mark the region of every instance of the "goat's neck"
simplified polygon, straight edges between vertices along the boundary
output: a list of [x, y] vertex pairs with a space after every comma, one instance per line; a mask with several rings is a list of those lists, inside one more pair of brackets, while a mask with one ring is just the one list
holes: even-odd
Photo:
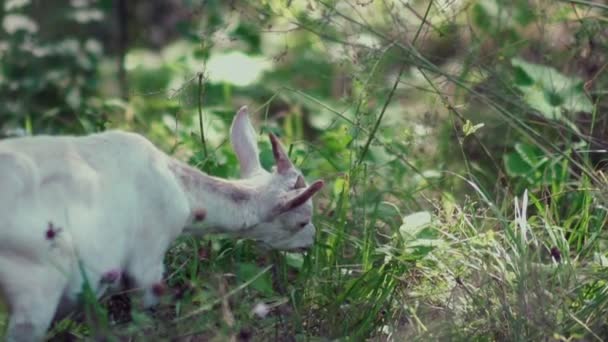
[[182, 162], [175, 160], [170, 160], [170, 169], [176, 176], [190, 203], [191, 217], [186, 228], [186, 232], [201, 234], [213, 232], [220, 232], [238, 234], [258, 223], [260, 217], [258, 195], [255, 187], [242, 180], [228, 180], [210, 176]]

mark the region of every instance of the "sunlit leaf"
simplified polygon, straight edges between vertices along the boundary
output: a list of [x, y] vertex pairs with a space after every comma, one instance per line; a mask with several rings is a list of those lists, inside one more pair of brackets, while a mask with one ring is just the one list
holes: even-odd
[[511, 61], [514, 68], [514, 83], [522, 92], [525, 100], [530, 106], [537, 110], [545, 117], [554, 120], [559, 120], [564, 121], [570, 124], [569, 120], [563, 116], [562, 112], [566, 111], [573, 112], [592, 112], [593, 106], [591, 102], [583, 91], [582, 80], [576, 77], [570, 77], [562, 74], [552, 67], [537, 64], [529, 63], [519, 58], [513, 58]]
[[333, 188], [333, 193], [336, 198], [339, 198], [344, 191], [348, 191], [349, 186], [348, 177], [340, 177], [335, 180]]
[[74, 11], [73, 16], [74, 20], [79, 23], [84, 24], [97, 21], [102, 21], [104, 18], [104, 13], [100, 10], [92, 8], [84, 8], [86, 9], [81, 9]]
[[79, 88], [71, 88], [66, 95], [66, 101], [73, 109], [77, 109], [81, 106], [82, 100], [81, 93]]
[[472, 6], [472, 15], [474, 23], [482, 29], [486, 31], [490, 31], [492, 19], [482, 4], [477, 3]]
[[522, 159], [532, 167], [537, 167], [542, 161], [543, 152], [537, 147], [538, 146], [522, 143], [518, 143], [515, 145], [515, 149]]
[[422, 230], [430, 225], [432, 218], [431, 214], [427, 211], [423, 211], [408, 215], [403, 218], [403, 222], [399, 230], [401, 234], [404, 239], [409, 240], [417, 237], [417, 236]]
[[475, 133], [478, 130], [485, 126], [485, 124], [483, 123], [481, 123], [473, 125], [471, 121], [470, 120], [466, 120], [465, 124], [463, 126], [463, 132], [465, 136], [468, 136]]
[[103, 47], [99, 40], [93, 39], [87, 39], [84, 45], [85, 52], [86, 51], [94, 55], [101, 55], [103, 51]]
[[24, 15], [18, 14], [9, 14], [4, 17], [2, 22], [2, 26], [5, 31], [10, 34], [13, 34], [19, 31], [24, 31], [30, 33], [35, 33], [38, 31], [38, 27], [37, 23], [30, 18]]
[[239, 86], [246, 86], [252, 84], [261, 78], [264, 72], [270, 69], [272, 65], [270, 61], [262, 57], [253, 57], [237, 51], [231, 51], [233, 52], [216, 54], [212, 55], [208, 61], [206, 67], [209, 81], [217, 83], [227, 83]]
[[[262, 269], [256, 265], [252, 263], [239, 263], [237, 271], [237, 277], [240, 282], [244, 283], [259, 275]], [[273, 294], [272, 282], [269, 273], [265, 273], [260, 276], [251, 283], [251, 287], [256, 290], [264, 294], [269, 295]]]
[[8, 12], [15, 10], [20, 9], [30, 4], [32, 2], [29, 0], [6, 0], [5, 4], [4, 5], [4, 9], [7, 13]]
[[296, 269], [301, 269], [303, 265], [304, 261], [302, 254], [296, 253], [286, 253], [285, 258], [287, 265]]

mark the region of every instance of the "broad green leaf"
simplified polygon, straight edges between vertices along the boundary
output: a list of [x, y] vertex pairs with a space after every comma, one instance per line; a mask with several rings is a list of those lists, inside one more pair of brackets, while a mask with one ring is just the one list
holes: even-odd
[[[407, 247], [405, 251], [404, 257], [403, 259], [407, 261], [414, 261], [423, 259], [425, 257], [437, 247], [433, 245], [425, 245], [427, 246], [420, 245], [422, 246]], [[439, 241], [437, 240], [432, 240], [435, 241]]]
[[532, 168], [521, 156], [519, 153], [514, 152], [514, 153], [505, 154], [503, 158], [506, 172], [510, 177], [524, 176], [531, 172]]
[[415, 239], [423, 229], [429, 226], [432, 218], [430, 213], [426, 211], [422, 211], [408, 215], [403, 218], [403, 224], [400, 226], [399, 231], [402, 236], [406, 241], [409, 240]]
[[515, 151], [511, 153], [504, 155], [504, 163], [507, 174], [512, 177], [525, 177], [528, 182], [533, 185], [548, 185], [561, 178], [565, 169], [561, 164], [561, 158], [557, 159], [550, 159], [539, 147], [529, 144], [519, 143], [515, 145]]
[[238, 86], [245, 86], [250, 85], [259, 80], [264, 72], [272, 68], [272, 64], [266, 58], [250, 56], [239, 52], [235, 51], [223, 54], [213, 54], [208, 61], [206, 66], [208, 74], [209, 81], [216, 83], [229, 83]]
[[515, 146], [515, 149], [522, 159], [532, 167], [537, 167], [542, 161], [543, 152], [537, 147], [533, 145], [521, 143], [517, 143]]
[[424, 258], [436, 248], [444, 244], [443, 240], [436, 238], [436, 231], [431, 228], [432, 216], [428, 211], [423, 211], [408, 215], [403, 218], [403, 223], [399, 230], [401, 235], [405, 241], [402, 258], [409, 261], [420, 260]]
[[534, 84], [534, 80], [521, 68], [514, 68], [513, 77], [514, 83], [518, 86], [531, 86]]
[[570, 77], [562, 74], [552, 67], [537, 64], [529, 63], [519, 58], [513, 58], [511, 62], [514, 68], [514, 75], [513, 80], [518, 89], [522, 91], [524, 99], [530, 106], [537, 110], [544, 116], [550, 119], [563, 121], [572, 127], [572, 123], [561, 113], [565, 112], [592, 112], [593, 108], [593, 104], [583, 91], [583, 81], [576, 77]]
[[490, 31], [492, 24], [492, 18], [482, 4], [476, 2], [472, 8], [472, 15], [474, 23], [478, 26], [485, 31]]
[[593, 257], [594, 261], [595, 264], [601, 268], [608, 268], [608, 257], [606, 256], [596, 252]]
[[[242, 283], [246, 282], [255, 277], [263, 270], [256, 265], [252, 263], [239, 263], [237, 271], [237, 276], [238, 280]], [[251, 287], [256, 290], [266, 295], [272, 295], [274, 292], [272, 286], [272, 282], [269, 273], [265, 273], [257, 278], [251, 283]]]
[[285, 258], [287, 265], [296, 269], [301, 269], [304, 263], [303, 255], [299, 253], [286, 253]]

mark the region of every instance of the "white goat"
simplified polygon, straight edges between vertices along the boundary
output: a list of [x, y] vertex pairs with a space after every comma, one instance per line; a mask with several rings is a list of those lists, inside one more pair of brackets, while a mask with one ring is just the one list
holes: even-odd
[[260, 166], [254, 130], [249, 120], [247, 108], [243, 106], [235, 116], [231, 129], [231, 141], [239, 161], [242, 179], [228, 180], [212, 177], [165, 154], [142, 136], [131, 133], [112, 131], [81, 137], [64, 136], [60, 137], [40, 136], [0, 140], [0, 290], [9, 306], [10, 318], [7, 334], [8, 341], [42, 340], [54, 316], [72, 308], [83, 286], [83, 270], [94, 291], [100, 295], [122, 274], [128, 275], [136, 287], [144, 290], [144, 307], [158, 303], [157, 290], [163, 275], [163, 257], [171, 242], [183, 232], [195, 233], [222, 232], [262, 241], [277, 249], [293, 249], [307, 247], [313, 243], [315, 228], [311, 222], [312, 208], [311, 197], [322, 188], [323, 182], [319, 180], [308, 186], [301, 174], [292, 164], [275, 135], [270, 136], [276, 167], [271, 174]]

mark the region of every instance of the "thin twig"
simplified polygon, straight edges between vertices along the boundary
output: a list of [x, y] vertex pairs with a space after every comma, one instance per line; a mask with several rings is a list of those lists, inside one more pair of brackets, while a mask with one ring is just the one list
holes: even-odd
[[598, 8], [606, 10], [608, 10], [608, 5], [604, 4], [602, 4], [590, 1], [580, 0], [559, 0], [562, 2], [568, 2], [568, 3], [580, 5], [585, 6]]
[[[456, 108], [449, 100], [445, 94], [444, 96], [426, 73], [422, 68], [417, 68], [431, 88], [433, 88], [435, 92], [438, 96], [448, 111], [453, 114], [458, 118], [461, 123], [466, 123], [466, 119]], [[472, 136], [493, 164], [496, 169], [500, 174], [501, 171], [501, 167], [492, 154], [474, 132]], [[470, 166], [468, 162], [465, 157], [464, 163], [470, 175], [471, 175]], [[462, 141], [458, 137], [458, 141], [462, 152], [464, 148]]]
[[260, 277], [271, 269], [272, 266], [267, 266], [253, 277], [237, 287], [233, 289], [224, 295], [220, 298], [217, 298], [209, 303], [181, 317], [174, 319], [172, 323], [176, 323], [196, 316], [206, 311], [211, 310], [215, 306], [221, 302], [224, 298], [228, 298], [241, 291], [250, 285], [254, 282]]
[[[588, 177], [598, 184], [600, 181], [596, 175], [591, 172], [580, 163], [572, 157], [563, 152], [557, 145], [553, 143], [539, 132], [525, 124], [524, 120], [511, 112], [501, 104], [485, 96], [475, 89], [469, 86], [461, 80], [445, 72], [422, 55], [407, 41], [402, 42], [396, 41], [372, 28], [366, 27], [359, 22], [336, 10], [336, 14], [354, 24], [359, 26], [379, 38], [387, 42], [392, 42], [405, 53], [407, 58], [412, 57], [412, 63], [416, 63], [419, 68], [444, 76], [446, 79], [462, 89], [477, 97], [486, 104], [493, 108], [502, 115], [508, 118], [511, 126], [515, 128], [518, 132], [535, 142], [538, 147], [546, 153], [552, 153], [549, 148], [558, 153], [572, 164], [578, 168]], [[568, 1], [598, 7], [598, 4], [591, 3], [580, 0], [561, 0]], [[573, 168], [569, 168], [570, 174], [575, 178], [580, 177]], [[331, 7], [321, 0], [318, 1], [326, 7]], [[605, 4], [604, 7], [608, 8]]]
[[390, 92], [386, 101], [385, 102], [377, 120], [365, 144], [357, 164], [361, 164], [378, 129], [388, 106], [391, 101], [394, 94], [399, 83], [399, 81], [405, 69], [407, 63], [403, 62], [400, 67], [399, 71], [392, 88]]
[[201, 138], [203, 149], [205, 159], [208, 156], [205, 137], [204, 130], [203, 122], [202, 107], [202, 98], [204, 90], [203, 87], [203, 74], [202, 72], [198, 74], [198, 107], [199, 123]]
[[[367, 134], [370, 134], [368, 130], [364, 127], [358, 124], [347, 117], [342, 113], [334, 109], [328, 105], [317, 99], [311, 95], [303, 92], [299, 90], [287, 87], [282, 88], [286, 90], [292, 92], [305, 98], [311, 101], [332, 113], [363, 132]], [[425, 175], [413, 164], [399, 151], [395, 150], [392, 146], [374, 135], [370, 135], [376, 142], [383, 146], [387, 151], [387, 152], [391, 153], [406, 165], [416, 174], [425, 179], [426, 179]], [[437, 184], [429, 181], [429, 185], [435, 189], [438, 190]]]
[[[407, 64], [407, 61], [402, 61], [399, 71], [392, 88], [385, 102], [377, 120], [365, 144], [359, 159], [358, 164], [362, 162], [377, 131], [380, 125], [387, 108], [392, 99]], [[426, 22], [433, 1], [430, 0], [426, 9], [423, 20], [416, 33], [412, 41], [412, 46], [414, 46], [420, 35], [422, 28]]]

